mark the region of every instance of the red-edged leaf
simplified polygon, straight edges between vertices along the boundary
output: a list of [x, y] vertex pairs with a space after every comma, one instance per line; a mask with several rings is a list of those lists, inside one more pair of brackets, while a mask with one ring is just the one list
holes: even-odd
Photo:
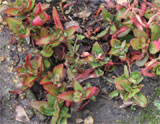
[[44, 24], [42, 19], [41, 19], [39, 15], [35, 17], [32, 23], [33, 26], [40, 26]]
[[33, 12], [34, 10], [34, 15], [38, 15], [38, 14], [43, 12], [42, 5], [41, 3], [38, 3], [34, 9]]
[[98, 94], [99, 90], [97, 87], [90, 87], [86, 89], [86, 95], [87, 95], [85, 99], [87, 99]]
[[131, 28], [125, 27], [120, 27], [118, 31], [112, 35], [112, 39], [115, 39], [119, 36], [123, 34], [121, 33], [125, 33], [122, 35], [127, 35], [129, 33], [130, 29]]
[[54, 83], [53, 82], [49, 80], [47, 76], [44, 76], [42, 80], [40, 82], [41, 85], [50, 84]]
[[34, 8], [35, 0], [29, 0], [28, 2], [29, 4], [27, 9], [28, 11], [32, 10], [33, 6]]
[[5, 9], [4, 13], [11, 16], [19, 16], [19, 9], [15, 8], [10, 8], [6, 10]]
[[36, 76], [32, 76], [28, 75], [27, 78], [25, 78], [23, 82], [22, 82], [24, 86], [32, 87], [34, 83], [34, 81], [38, 79], [40, 77]]
[[59, 29], [64, 30], [61, 22], [57, 11], [55, 7], [53, 7], [52, 14], [55, 25], [57, 29]]
[[31, 57], [31, 55], [29, 53], [26, 57], [26, 61], [24, 66], [25, 68], [29, 68], [32, 69], [32, 66], [30, 61]]
[[135, 25], [139, 30], [143, 30], [143, 26], [140, 24], [136, 18], [130, 18], [130, 19]]
[[63, 93], [58, 95], [58, 98], [61, 99], [62, 99], [69, 102], [74, 102], [73, 97], [75, 91], [67, 91], [69, 92], [65, 92]]
[[47, 106], [48, 102], [47, 104], [47, 101], [32, 101], [34, 102], [30, 102], [30, 106], [35, 109], [36, 109], [40, 112], [43, 113], [40, 108], [42, 107], [40, 106]]
[[58, 95], [59, 89], [58, 87], [52, 84], [46, 84], [42, 86], [44, 87], [43, 88], [51, 95], [56, 97]]
[[66, 33], [68, 38], [69, 38], [76, 32], [79, 27], [77, 26], [71, 26], [73, 27], [69, 27], [65, 32]]
[[44, 45], [51, 44], [49, 43], [55, 39], [53, 36], [54, 35], [49, 35], [49, 36], [42, 37], [39, 41], [36, 42], [36, 44], [40, 45]]
[[59, 75], [60, 78], [62, 78], [64, 74], [64, 65], [62, 64], [55, 66], [53, 70], [53, 74], [55, 75]]
[[38, 68], [40, 68], [40, 74], [42, 72], [43, 66], [42, 56], [39, 55], [36, 59], [37, 60], [37, 64], [36, 62]]
[[94, 72], [94, 69], [87, 69], [81, 74], [79, 74], [76, 78], [75, 76], [75, 80], [81, 79], [85, 79], [86, 78], [93, 72]]
[[25, 38], [29, 36], [30, 36], [30, 29], [29, 26], [26, 30], [26, 33], [25, 34], [21, 34], [20, 36], [21, 38]]
[[140, 92], [138, 93], [134, 96], [134, 101], [141, 107], [146, 107], [147, 101], [146, 97], [141, 93]]

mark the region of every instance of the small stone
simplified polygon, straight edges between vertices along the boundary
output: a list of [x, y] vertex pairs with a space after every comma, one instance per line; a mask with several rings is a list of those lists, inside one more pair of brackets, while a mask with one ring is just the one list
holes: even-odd
[[4, 62], [6, 60], [5, 56], [2, 56], [1, 58], [1, 62]]
[[1, 15], [0, 16], [0, 23], [3, 23], [3, 19]]
[[4, 29], [0, 27], [0, 32]]
[[75, 120], [77, 124], [79, 124], [83, 122], [83, 119], [81, 118], [76, 118], [76, 120]]
[[4, 21], [2, 22], [3, 26], [6, 26], [8, 24], [6, 23], [8, 22]]
[[22, 48], [20, 46], [18, 49], [18, 52], [22, 52]]
[[12, 73], [14, 68], [13, 67], [13, 66], [9, 68], [8, 72]]
[[52, 1], [53, 0], [46, 0], [47, 3], [48, 1], [48, 3]]
[[20, 94], [20, 97], [23, 101], [25, 98], [25, 94]]
[[87, 116], [89, 117], [85, 118], [84, 123], [85, 124], [94, 124], [94, 120], [92, 116]]
[[7, 5], [8, 5], [8, 2], [7, 1], [3, 1], [2, 4]]

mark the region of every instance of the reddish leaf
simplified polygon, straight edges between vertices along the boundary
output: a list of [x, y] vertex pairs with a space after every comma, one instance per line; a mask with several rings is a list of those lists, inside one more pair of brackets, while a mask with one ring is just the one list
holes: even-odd
[[52, 41], [56, 39], [52, 36], [54, 35], [50, 35], [48, 36], [42, 37], [38, 42], [37, 40], [36, 44], [41, 45], [45, 45], [50, 44], [51, 40]]
[[90, 87], [86, 89], [86, 91], [87, 95], [85, 99], [87, 99], [98, 94], [99, 90], [97, 87]]
[[74, 102], [73, 97], [75, 91], [67, 91], [69, 92], [65, 92], [63, 93], [58, 95], [58, 98], [61, 99], [62, 99], [69, 102]]
[[56, 75], [58, 74], [60, 78], [62, 78], [64, 74], [64, 65], [62, 64], [55, 66], [53, 70], [53, 74]]
[[35, 81], [36, 80], [40, 77], [36, 76], [33, 76], [27, 75], [27, 78], [24, 78], [22, 84], [25, 86], [32, 87]]
[[15, 8], [10, 8], [6, 10], [5, 9], [4, 13], [11, 16], [19, 16], [19, 9]]
[[31, 55], [29, 53], [26, 57], [26, 61], [24, 66], [25, 68], [29, 68], [32, 69], [32, 66], [30, 61], [31, 57]]
[[124, 32], [129, 30], [129, 28], [127, 27], [120, 27], [118, 31], [112, 35], [112, 39], [116, 39], [118, 36], [119, 35], [122, 33], [124, 33]]
[[39, 13], [43, 13], [42, 4], [40, 3], [38, 3], [35, 8], [34, 11], [34, 15], [38, 15]]
[[73, 27], [69, 27], [65, 32], [66, 33], [68, 38], [69, 38], [76, 32], [79, 27], [77, 26], [71, 26]]
[[35, 17], [32, 23], [33, 26], [40, 26], [44, 24], [42, 20], [39, 15]]
[[42, 80], [41, 79], [40, 84], [44, 85], [48, 84], [52, 84], [53, 82], [49, 80], [47, 76], [44, 76]]
[[26, 30], [26, 33], [25, 34], [21, 34], [20, 36], [21, 38], [25, 38], [30, 36], [30, 30], [29, 26]]
[[59, 89], [58, 87], [52, 84], [46, 84], [42, 86], [44, 87], [43, 88], [51, 95], [56, 97], [58, 95]]
[[57, 29], [59, 29], [64, 30], [61, 22], [57, 11], [55, 7], [53, 7], [52, 14], [55, 25]]

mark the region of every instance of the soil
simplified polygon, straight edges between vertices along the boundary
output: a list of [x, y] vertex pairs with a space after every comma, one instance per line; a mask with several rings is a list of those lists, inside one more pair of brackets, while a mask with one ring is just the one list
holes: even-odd
[[[118, 98], [114, 99], [110, 99], [108, 96], [109, 93], [114, 90], [114, 85], [105, 79], [110, 75], [105, 74], [103, 78], [93, 79], [88, 80], [85, 82], [90, 82], [93, 86], [98, 86], [101, 90], [95, 101], [90, 102], [80, 111], [76, 111], [72, 112], [72, 117], [68, 119], [68, 124], [75, 124], [78, 117], [84, 120], [87, 116], [92, 116], [95, 124], [160, 124], [160, 111], [154, 105], [154, 100], [160, 100], [160, 79], [158, 78], [152, 79], [154, 78], [145, 78], [143, 81], [144, 86], [141, 92], [148, 98], [148, 103], [146, 108], [142, 108], [135, 106], [130, 106], [126, 108], [122, 109], [118, 107], [124, 103]], [[33, 48], [27, 43], [20, 47], [18, 47], [15, 45], [9, 45], [9, 32], [6, 27], [0, 34], [0, 58], [4, 57], [6, 59], [0, 62], [0, 124], [20, 124], [22, 123], [15, 120], [15, 110], [16, 106], [21, 105], [25, 110], [28, 116], [33, 124], [49, 124], [50, 118], [42, 115], [38, 112], [32, 109], [29, 104], [30, 101], [40, 100], [44, 99], [45, 94], [41, 87], [37, 84], [32, 88], [24, 93], [18, 96], [9, 93], [10, 89], [11, 90], [17, 89], [21, 87], [21, 83], [17, 75], [16, 70], [17, 67], [24, 64], [26, 54]], [[85, 2], [80, 1], [76, 0], [69, 0], [75, 5], [70, 13], [65, 16], [69, 20], [69, 15], [75, 21], [79, 23], [81, 27], [81, 32], [86, 32], [86, 28], [94, 30], [98, 27], [101, 26], [101, 30], [105, 28], [100, 24], [104, 23], [103, 22], [100, 17], [97, 18], [97, 22], [93, 23], [95, 13], [98, 8], [103, 1], [101, 0], [85, 0]], [[78, 42], [82, 43], [81, 44], [79, 52], [80, 54], [84, 51], [90, 51], [92, 44], [96, 41], [85, 38], [84, 40]], [[88, 19], [88, 17], [79, 18], [76, 14], [87, 8], [88, 12], [92, 12]], [[116, 76], [123, 74], [123, 66], [117, 66], [115, 72], [112, 74]], [[136, 71], [140, 69], [135, 65], [133, 65], [131, 71]], [[100, 39], [101, 44], [104, 44], [106, 42], [102, 39]], [[57, 1], [54, 1], [50, 6], [57, 4]], [[38, 0], [44, 2], [44, 0]], [[94, 33], [95, 36], [98, 33]]]

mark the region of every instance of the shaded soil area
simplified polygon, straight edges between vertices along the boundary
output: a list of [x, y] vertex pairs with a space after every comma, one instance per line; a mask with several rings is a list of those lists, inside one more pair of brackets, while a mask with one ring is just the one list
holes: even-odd
[[[93, 79], [88, 80], [85, 82], [90, 82], [92, 85], [97, 86], [102, 90], [97, 97], [96, 101], [90, 101], [84, 109], [80, 111], [76, 111], [73, 108], [72, 117], [68, 119], [68, 124], [75, 124], [77, 119], [80, 118], [83, 120], [88, 116], [92, 116], [95, 124], [160, 124], [160, 111], [154, 105], [154, 100], [160, 100], [160, 82], [159, 78], [153, 79], [149, 78], [145, 78], [142, 83], [144, 84], [142, 91], [147, 98], [148, 99], [148, 103], [146, 108], [142, 108], [135, 106], [130, 106], [121, 110], [119, 106], [123, 104], [120, 98], [113, 99], [111, 100], [108, 96], [110, 92], [114, 90], [114, 85], [105, 79], [110, 75], [105, 74], [103, 78]], [[8, 44], [9, 42], [9, 34], [8, 29], [4, 29], [0, 34], [0, 56], [1, 60], [0, 65], [0, 124], [20, 124], [22, 123], [15, 120], [15, 114], [16, 114], [15, 110], [16, 106], [21, 105], [25, 110], [28, 116], [33, 124], [49, 124], [50, 118], [42, 115], [38, 112], [34, 110], [30, 107], [29, 102], [37, 100], [42, 100], [45, 95], [41, 87], [37, 83], [33, 88], [18, 96], [13, 95], [8, 93], [11, 90], [17, 89], [21, 87], [21, 82], [18, 77], [16, 71], [16, 67], [24, 64], [26, 55], [33, 48], [29, 44], [25, 44], [20, 48], [16, 46]], [[105, 28], [100, 24], [104, 21], [99, 17], [93, 23], [95, 13], [98, 8], [103, 1], [99, 0], [100, 1], [93, 0], [84, 2], [76, 0], [70, 2], [72, 2], [75, 6], [72, 11], [68, 14], [65, 15], [68, 20], [71, 17], [79, 23], [81, 28], [80, 32], [85, 32], [86, 34], [86, 29], [92, 28], [93, 32], [97, 27], [101, 26], [101, 30]], [[80, 48], [79, 53], [86, 51], [90, 51], [92, 44], [96, 41], [88, 39], [83, 39], [85, 40], [79, 41], [81, 44]], [[117, 76], [123, 74], [123, 66], [117, 66], [113, 74]], [[86, 14], [90, 13], [89, 17], [82, 16], [80, 17], [79, 13], [86, 8]], [[132, 67], [132, 71], [139, 70], [135, 65]], [[106, 42], [102, 38], [100, 41], [102, 44]], [[51, 4], [56, 4], [57, 2], [55, 1]], [[96, 31], [93, 35], [97, 35]], [[69, 7], [67, 10], [69, 11]]]

